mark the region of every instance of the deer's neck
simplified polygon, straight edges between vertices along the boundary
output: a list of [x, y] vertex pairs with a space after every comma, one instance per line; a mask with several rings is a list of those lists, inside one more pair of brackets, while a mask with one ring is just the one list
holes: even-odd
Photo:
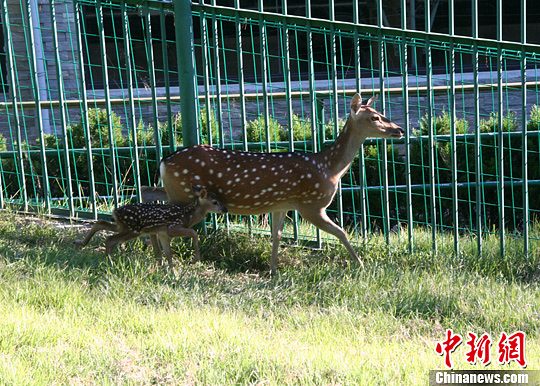
[[330, 178], [335, 179], [337, 183], [350, 166], [363, 142], [365, 141], [366, 137], [358, 134], [352, 129], [350, 119], [348, 119], [345, 124], [343, 130], [334, 143], [328, 148], [321, 152], [322, 159], [321, 161], [328, 164], [327, 168], [330, 174]]

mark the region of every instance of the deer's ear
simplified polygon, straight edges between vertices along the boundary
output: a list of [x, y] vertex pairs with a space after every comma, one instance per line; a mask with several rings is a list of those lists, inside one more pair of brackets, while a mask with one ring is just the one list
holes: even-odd
[[204, 199], [208, 198], [207, 197], [207, 191], [203, 186], [200, 190], [199, 194], [199, 198]]
[[374, 102], [378, 100], [378, 94], [375, 95], [369, 99], [366, 105], [366, 106], [371, 107], [373, 107], [371, 106], [375, 103]]
[[351, 114], [357, 114], [360, 110], [362, 106], [362, 99], [360, 95], [361, 94], [356, 93], [353, 97], [350, 104]]

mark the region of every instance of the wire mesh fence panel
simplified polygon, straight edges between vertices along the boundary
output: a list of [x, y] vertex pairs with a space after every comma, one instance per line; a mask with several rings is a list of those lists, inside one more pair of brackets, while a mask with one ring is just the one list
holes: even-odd
[[[184, 147], [184, 135], [193, 127], [182, 127], [179, 52], [190, 52], [196, 74], [193, 80], [197, 92], [196, 140], [200, 143], [232, 149], [266, 152], [319, 151], [335, 141], [346, 122], [350, 98], [359, 91], [365, 99], [379, 93], [376, 108], [407, 131], [403, 139], [368, 139], [360, 149], [329, 208], [331, 218], [359, 237], [381, 232], [388, 236], [393, 232], [413, 249], [416, 228], [431, 228], [434, 250], [437, 232], [453, 233], [457, 253], [460, 235], [476, 236], [480, 253], [483, 238], [492, 233], [501, 239], [500, 252], [504, 253], [506, 237], [522, 238], [525, 253], [537, 246], [539, 235], [530, 230], [540, 217], [540, 132], [539, 81], [540, 46], [529, 19], [538, 6], [521, 0], [519, 10], [506, 14], [508, 5], [499, 0], [494, 11], [479, 9], [481, 1], [437, 3], [399, 0], [341, 3], [328, 2], [198, 1], [191, 3], [193, 34], [179, 41], [174, 3], [154, 1], [137, 3], [128, 1], [52, 0], [38, 5], [35, 0], [2, 0], [0, 43], [1, 206], [61, 213], [67, 216], [94, 218], [129, 200], [140, 200], [141, 185], [153, 185], [160, 158]], [[321, 234], [304, 225], [295, 212], [286, 228], [286, 235], [320, 241]], [[269, 232], [267, 219], [228, 216], [225, 224]], [[517, 15], [510, 29], [502, 20]], [[493, 15], [489, 27], [479, 22]]]

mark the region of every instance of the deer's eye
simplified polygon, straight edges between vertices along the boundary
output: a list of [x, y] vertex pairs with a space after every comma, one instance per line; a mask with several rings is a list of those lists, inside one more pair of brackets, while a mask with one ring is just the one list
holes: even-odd
[[378, 116], [372, 116], [371, 119], [373, 121], [379, 121], [380, 119], [380, 117]]

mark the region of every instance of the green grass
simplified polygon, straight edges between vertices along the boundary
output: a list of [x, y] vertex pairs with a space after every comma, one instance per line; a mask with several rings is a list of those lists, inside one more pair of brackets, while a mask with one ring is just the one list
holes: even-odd
[[[4, 212], [0, 218], [0, 385], [101, 384], [351, 384], [427, 384], [429, 369], [443, 368], [443, 359], [434, 353], [435, 344], [449, 327], [460, 334], [489, 332], [495, 341], [502, 332], [526, 331], [528, 369], [540, 369], [540, 254], [537, 239], [531, 241], [532, 255], [528, 260], [522, 257], [520, 239], [508, 239], [508, 255], [503, 259], [497, 256], [498, 241], [494, 236], [485, 240], [485, 256], [477, 259], [474, 252], [474, 240], [462, 237], [462, 255], [453, 258], [451, 237], [440, 235], [438, 255], [430, 254], [430, 232], [416, 230], [415, 253], [408, 254], [404, 235], [394, 235], [389, 249], [381, 237], [375, 236], [359, 247], [365, 267], [345, 266], [346, 253], [340, 245], [330, 244], [320, 251], [290, 245], [281, 249], [280, 272], [276, 278], [268, 278], [269, 238], [221, 232], [202, 238], [203, 263], [189, 264], [190, 248], [181, 242], [174, 247], [180, 256], [175, 274], [156, 270], [151, 251], [140, 242], [134, 242], [108, 259], [99, 247], [104, 239], [98, 238], [84, 251], [71, 246], [81, 231], [74, 228], [58, 228], [43, 220], [32, 221]], [[452, 356], [458, 368], [472, 368], [465, 363], [464, 344]], [[496, 362], [496, 347], [491, 354]], [[488, 369], [501, 367], [492, 363]]]

